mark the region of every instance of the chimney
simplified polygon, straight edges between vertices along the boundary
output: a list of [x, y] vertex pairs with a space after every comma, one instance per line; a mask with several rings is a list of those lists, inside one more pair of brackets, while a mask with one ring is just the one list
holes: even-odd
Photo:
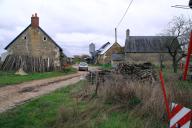
[[117, 29], [115, 27], [115, 44], [117, 41]]
[[31, 20], [31, 24], [33, 28], [38, 28], [39, 26], [39, 17], [38, 17], [36, 12], [34, 17], [34, 15], [32, 15]]
[[130, 35], [130, 30], [128, 28], [126, 31], [126, 40]]

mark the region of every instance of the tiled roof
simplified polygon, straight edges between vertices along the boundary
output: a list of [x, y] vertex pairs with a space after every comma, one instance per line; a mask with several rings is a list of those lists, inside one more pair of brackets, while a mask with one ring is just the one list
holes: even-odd
[[171, 42], [174, 40], [173, 44], [174, 44], [171, 50], [173, 50], [180, 45], [179, 44], [178, 39], [173, 36], [130, 36], [126, 39], [125, 44], [125, 52], [130, 53], [138, 52], [143, 53], [168, 53], [168, 48]]

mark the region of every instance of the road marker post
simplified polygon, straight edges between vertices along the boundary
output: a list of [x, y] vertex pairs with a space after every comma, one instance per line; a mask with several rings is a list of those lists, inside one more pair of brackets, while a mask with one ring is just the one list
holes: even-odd
[[184, 106], [178, 104], [172, 103], [172, 107], [171, 105], [172, 109], [170, 119], [170, 124], [169, 128], [188, 128], [192, 128], [192, 127], [190, 127], [190, 123], [192, 119], [192, 110], [188, 109], [189, 108], [183, 107]]
[[171, 117], [170, 112], [168, 100], [166, 95], [166, 91], [164, 82], [163, 75], [162, 71], [160, 69], [160, 77], [161, 85], [163, 93], [164, 100], [165, 104], [168, 117], [168, 120], [170, 120], [170, 115]]
[[169, 122], [170, 120], [170, 124], [169, 128], [188, 128], [192, 128], [192, 127], [190, 127], [190, 124], [192, 120], [192, 110], [189, 109], [181, 105], [173, 103], [171, 105], [171, 111], [170, 113], [169, 103], [166, 95], [166, 91], [164, 82], [163, 75], [162, 71], [160, 69], [160, 78], [162, 90], [165, 104], [168, 117]]
[[187, 74], [189, 66], [190, 61], [190, 57], [192, 53], [192, 32], [191, 30], [190, 37], [190, 41], [188, 47], [188, 52], [186, 60], [185, 67], [183, 74], [183, 80], [186, 80], [187, 78]]

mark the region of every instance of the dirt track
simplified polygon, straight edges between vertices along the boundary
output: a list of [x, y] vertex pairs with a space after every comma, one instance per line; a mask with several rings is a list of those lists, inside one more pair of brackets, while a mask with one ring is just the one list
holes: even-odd
[[80, 79], [82, 77], [86, 75], [86, 72], [78, 72], [78, 73], [65, 76], [63, 76], [51, 78], [40, 80], [36, 80], [15, 85], [8, 86], [0, 88], [0, 113], [12, 108], [18, 105], [42, 95], [50, 92], [62, 87], [64, 87], [71, 84], [77, 83]]

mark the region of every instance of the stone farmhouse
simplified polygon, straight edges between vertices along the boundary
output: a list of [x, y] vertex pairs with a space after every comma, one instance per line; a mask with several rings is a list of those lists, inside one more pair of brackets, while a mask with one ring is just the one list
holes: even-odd
[[123, 49], [121, 45], [119, 43], [115, 42], [115, 43], [109, 45], [98, 55], [97, 62], [99, 64], [107, 64], [111, 63], [111, 60], [112, 54], [121, 53], [123, 53]]
[[[163, 60], [163, 64], [168, 65], [172, 64], [172, 58], [168, 50], [168, 44], [170, 44], [173, 40], [176, 37], [170, 36], [131, 36], [129, 35], [130, 31], [128, 29], [126, 32], [125, 49], [124, 47], [125, 58], [125, 62], [134, 63], [139, 63], [150, 62], [154, 64], [160, 64], [160, 59]], [[172, 46], [179, 46], [179, 43], [177, 39], [173, 42], [174, 45]], [[171, 49], [171, 52], [173, 52], [173, 49]]]
[[39, 26], [39, 18], [35, 12], [35, 15], [32, 15], [31, 20], [31, 24], [20, 33], [13, 41], [8, 44], [5, 48], [8, 52], [9, 55], [6, 58], [2, 67], [3, 70], [19, 70], [17, 69], [22, 68], [27, 72], [36, 72], [49, 71], [59, 69], [61, 68], [66, 59], [66, 57], [63, 52], [62, 48]]

